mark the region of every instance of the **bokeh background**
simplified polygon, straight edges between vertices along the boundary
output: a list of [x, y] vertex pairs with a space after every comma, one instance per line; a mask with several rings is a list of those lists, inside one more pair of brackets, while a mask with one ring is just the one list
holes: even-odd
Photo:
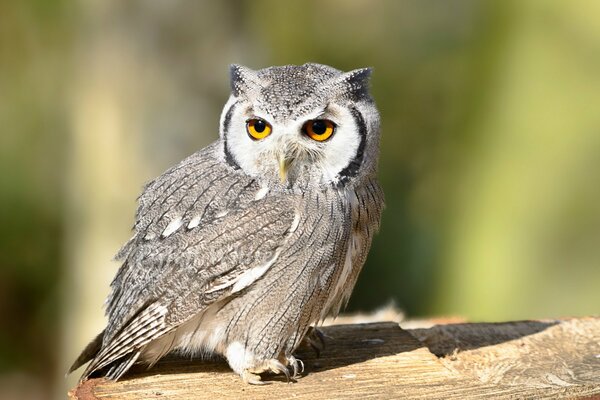
[[241, 63], [254, 68], [311, 61], [329, 64], [343, 70], [373, 66], [372, 91], [382, 113], [383, 128], [380, 177], [388, 200], [382, 226], [348, 309], [370, 311], [393, 300], [408, 316], [459, 315], [474, 321], [598, 315], [600, 308], [600, 1], [355, 0], [305, 1], [187, 1], [27, 0], [0, 2], [0, 398], [62, 398], [76, 377], [62, 378], [71, 360], [104, 325], [101, 305], [117, 265], [110, 259], [130, 234], [136, 199], [144, 183], [217, 137], [219, 112], [228, 95], [228, 64]]

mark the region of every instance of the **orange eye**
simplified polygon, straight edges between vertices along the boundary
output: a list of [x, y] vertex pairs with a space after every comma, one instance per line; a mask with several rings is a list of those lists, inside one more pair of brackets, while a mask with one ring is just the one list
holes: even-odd
[[303, 127], [303, 131], [312, 139], [321, 142], [326, 140], [331, 137], [335, 130], [336, 125], [332, 121], [323, 119], [318, 119], [316, 120], [310, 120], [305, 123]]
[[252, 139], [259, 140], [266, 138], [270, 134], [272, 130], [271, 125], [262, 119], [257, 118], [248, 120], [246, 124], [246, 128], [247, 132]]

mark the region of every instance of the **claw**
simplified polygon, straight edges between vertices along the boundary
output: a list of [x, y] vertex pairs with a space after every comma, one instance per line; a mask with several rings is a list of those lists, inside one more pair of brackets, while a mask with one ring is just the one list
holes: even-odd
[[[268, 360], [256, 367], [244, 369], [240, 376], [245, 383], [256, 385], [270, 384], [271, 382], [262, 381], [260, 374], [266, 372], [270, 372], [274, 374], [281, 374], [285, 375], [287, 382], [291, 383], [303, 373], [305, 369], [304, 363], [299, 359], [296, 358], [292, 355], [285, 357], [281, 356], [280, 361], [277, 359], [272, 359]], [[290, 373], [290, 367], [292, 373]]]
[[303, 373], [305, 369], [303, 361], [299, 359], [292, 355], [288, 356], [290, 357], [287, 357], [288, 366], [291, 366], [293, 372], [292, 379], [295, 379], [299, 377]]
[[290, 373], [287, 367], [282, 363], [276, 360], [271, 360], [270, 363], [269, 367], [270, 371], [276, 374], [283, 373], [286, 377], [287, 382], [289, 383], [291, 378]]
[[300, 376], [304, 371], [304, 364], [302, 360], [298, 359], [297, 360], [294, 356], [290, 356], [288, 359], [291, 366], [292, 366], [293, 372], [293, 378], [296, 378]]

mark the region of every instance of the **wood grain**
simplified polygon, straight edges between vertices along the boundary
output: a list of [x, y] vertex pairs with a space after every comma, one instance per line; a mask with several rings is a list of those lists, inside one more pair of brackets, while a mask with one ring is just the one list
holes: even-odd
[[118, 382], [108, 381], [102, 378], [88, 380], [69, 393], [70, 399], [183, 399], [252, 398], [341, 399], [354, 398], [377, 399], [400, 398], [428, 399], [529, 398], [600, 398], [600, 317], [550, 321], [527, 321], [500, 323], [450, 323], [423, 328], [401, 329], [397, 323], [375, 323], [329, 326], [323, 328], [326, 337], [326, 348], [318, 359], [310, 352], [301, 351], [299, 355], [306, 367], [304, 375], [295, 382], [289, 384], [279, 376], [263, 376], [271, 384], [262, 386], [245, 385], [228, 367], [224, 361], [191, 360], [170, 356], [149, 370], [137, 369]]

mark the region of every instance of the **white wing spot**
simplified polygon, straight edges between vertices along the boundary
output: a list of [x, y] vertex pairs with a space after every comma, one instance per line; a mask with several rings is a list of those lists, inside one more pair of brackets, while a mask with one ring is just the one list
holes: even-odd
[[269, 192], [269, 188], [267, 187], [263, 187], [256, 193], [255, 198], [255, 200], [259, 200], [265, 197], [268, 192]]
[[289, 233], [291, 233], [295, 232], [299, 225], [301, 216], [300, 215], [299, 213], [296, 213], [292, 222], [290, 229], [289, 228]]
[[156, 238], [156, 234], [154, 232], [150, 232], [145, 235], [144, 240], [148, 241], [153, 239]]
[[268, 260], [265, 264], [252, 268], [248, 270], [239, 276], [235, 278], [218, 285], [205, 292], [210, 293], [224, 289], [228, 287], [233, 286], [232, 293], [235, 293], [249, 286], [263, 275], [274, 263], [279, 255], [280, 251], [279, 250], [275, 252], [272, 258]]
[[230, 210], [224, 210], [219, 212], [214, 216], [217, 218], [221, 218], [227, 215], [229, 211]]
[[271, 259], [261, 266], [255, 267], [243, 273], [236, 281], [232, 289], [232, 294], [240, 291], [249, 286], [262, 276], [274, 263], [279, 255], [279, 251], [277, 251]]
[[181, 217], [177, 217], [170, 222], [164, 230], [161, 235], [163, 237], [167, 237], [177, 231], [183, 224], [182, 218]]
[[187, 229], [192, 229], [198, 226], [201, 220], [201, 216], [199, 215], [196, 216], [192, 218], [187, 226]]

